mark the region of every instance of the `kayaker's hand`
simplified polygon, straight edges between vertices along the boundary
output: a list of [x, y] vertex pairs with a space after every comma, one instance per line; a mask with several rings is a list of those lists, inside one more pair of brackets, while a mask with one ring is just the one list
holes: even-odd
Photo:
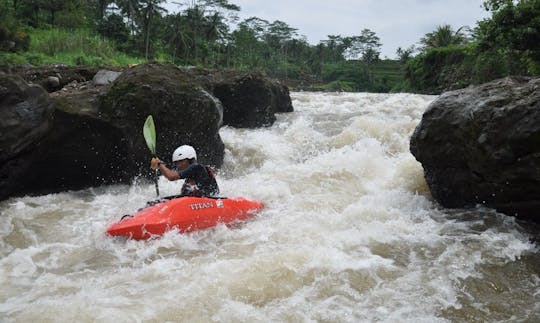
[[160, 158], [154, 157], [153, 159], [152, 157], [151, 163], [151, 167], [152, 169], [157, 170], [160, 162], [162, 162], [158, 159]]

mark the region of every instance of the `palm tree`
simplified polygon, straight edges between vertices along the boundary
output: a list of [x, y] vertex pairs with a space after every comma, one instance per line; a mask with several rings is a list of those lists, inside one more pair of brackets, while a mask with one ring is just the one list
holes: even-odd
[[343, 54], [346, 48], [344, 40], [342, 36], [340, 35], [328, 35], [328, 40], [321, 41], [324, 45], [325, 44], [327, 49], [328, 49], [330, 56], [329, 58], [331, 62], [335, 62], [334, 63], [343, 59]]
[[437, 27], [435, 31], [426, 34], [419, 42], [423, 45], [423, 49], [426, 50], [433, 48], [446, 47], [452, 45], [461, 45], [467, 43], [468, 40], [466, 35], [464, 33], [465, 27], [460, 27], [455, 33], [450, 25], [443, 25]]
[[142, 14], [143, 29], [145, 33], [145, 59], [148, 60], [149, 49], [150, 39], [150, 29], [152, 22], [153, 17], [162, 13], [166, 13], [168, 11], [164, 8], [158, 5], [166, 0], [141, 0], [142, 8], [141, 14]]
[[116, 2], [118, 6], [121, 10], [121, 12], [127, 16], [129, 24], [130, 24], [131, 33], [129, 33], [133, 36], [135, 32], [135, 21], [136, 13], [139, 9], [140, 5], [139, 0], [118, 0], [114, 2]]
[[99, 20], [102, 20], [106, 13], [107, 8], [112, 1], [113, 0], [98, 0], [96, 1], [97, 11], [97, 15]]
[[184, 17], [181, 13], [177, 13], [172, 15], [167, 15], [166, 20], [165, 37], [169, 38], [169, 43], [172, 48], [172, 54], [173, 62], [175, 62], [178, 52], [183, 56], [186, 61], [188, 58], [189, 50], [193, 43], [193, 40], [189, 33], [189, 25]]

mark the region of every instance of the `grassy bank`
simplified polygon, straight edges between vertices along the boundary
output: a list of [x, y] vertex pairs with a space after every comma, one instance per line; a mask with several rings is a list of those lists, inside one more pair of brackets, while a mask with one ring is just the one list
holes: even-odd
[[14, 65], [30, 64], [35, 66], [51, 64], [80, 65], [103, 66], [124, 66], [143, 62], [143, 59], [129, 56], [117, 50], [114, 43], [109, 40], [84, 29], [67, 30], [55, 29], [33, 29], [28, 32], [30, 39], [30, 44], [27, 52], [18, 53], [0, 52], [0, 67], [8, 67]]
[[[11, 66], [30, 64], [34, 66], [57, 64], [73, 66], [77, 65], [98, 66], [125, 66], [144, 62], [143, 58], [133, 57], [117, 49], [116, 44], [111, 40], [86, 29], [66, 29], [50, 28], [48, 29], [31, 29], [27, 31], [29, 40], [28, 51], [15, 52], [0, 52], [0, 68], [7, 68]], [[366, 65], [365, 61], [352, 60], [322, 65], [322, 77], [318, 78], [314, 75], [298, 72], [296, 66], [292, 64], [287, 65], [284, 73], [277, 69], [270, 69], [265, 72], [270, 76], [282, 79], [294, 89], [299, 90], [347, 91], [390, 92], [396, 89], [403, 79], [402, 67], [399, 62], [390, 60], [382, 60]], [[170, 60], [159, 53], [154, 59], [160, 61]]]

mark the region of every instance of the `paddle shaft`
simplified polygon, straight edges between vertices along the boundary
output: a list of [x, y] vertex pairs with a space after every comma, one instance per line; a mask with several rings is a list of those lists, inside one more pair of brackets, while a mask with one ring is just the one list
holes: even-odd
[[[159, 177], [158, 169], [155, 169], [155, 173], [153, 174], [155, 174], [154, 178], [155, 186], [157, 197], [161, 196], [160, 195], [159, 191], [159, 187], [158, 183]], [[156, 157], [155, 154], [154, 157]]]

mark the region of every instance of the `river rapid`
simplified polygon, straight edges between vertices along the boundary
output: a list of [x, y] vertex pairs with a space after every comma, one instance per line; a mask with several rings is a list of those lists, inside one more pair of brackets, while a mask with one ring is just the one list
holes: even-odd
[[[231, 227], [220, 225], [215, 228], [188, 234], [168, 233], [163, 238], [147, 241], [134, 241], [105, 236], [105, 229], [124, 214], [133, 212], [155, 197], [154, 185], [135, 180], [132, 185], [116, 185], [36, 197], [11, 198], [0, 203], [0, 322], [425, 322], [540, 322], [540, 252], [523, 223], [489, 209], [453, 210], [440, 207], [432, 199], [423, 177], [422, 167], [409, 152], [409, 139], [427, 106], [436, 97], [407, 94], [325, 93], [292, 93], [294, 113], [280, 114], [272, 127], [260, 129], [222, 128], [220, 132], [226, 147], [225, 162], [217, 175], [223, 196], [243, 196], [265, 202], [265, 210], [245, 223]], [[160, 178], [162, 196], [178, 194], [181, 184]], [[168, 157], [170, 152], [161, 152], [157, 153]]]

